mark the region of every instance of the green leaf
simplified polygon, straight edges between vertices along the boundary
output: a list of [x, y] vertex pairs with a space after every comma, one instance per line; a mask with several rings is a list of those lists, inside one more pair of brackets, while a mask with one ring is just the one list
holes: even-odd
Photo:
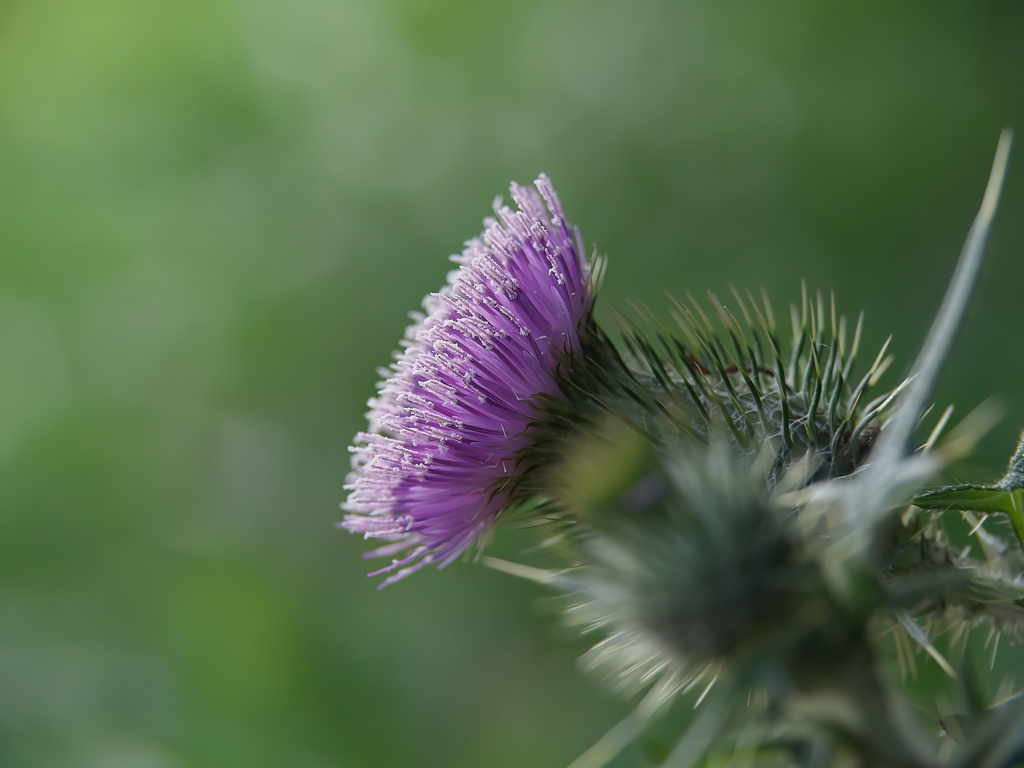
[[913, 500], [914, 505], [927, 509], [968, 511], [985, 514], [1003, 513], [1008, 516], [1023, 546], [1024, 544], [1024, 487], [1006, 488], [998, 486], [970, 485], [960, 485], [941, 489], [921, 495]]

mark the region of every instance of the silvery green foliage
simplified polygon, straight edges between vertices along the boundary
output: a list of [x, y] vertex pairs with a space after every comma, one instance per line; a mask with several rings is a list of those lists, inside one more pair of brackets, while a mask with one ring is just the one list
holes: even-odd
[[[520, 215], [533, 227], [515, 231], [497, 274], [474, 272], [467, 261], [451, 283], [480, 282], [473, 295], [501, 297], [503, 269], [534, 275], [514, 297], [539, 317], [554, 317], [544, 270], [570, 252], [587, 293], [571, 318], [571, 343], [551, 346], [532, 374], [528, 357], [486, 357], [494, 351], [483, 345], [463, 367], [538, 375], [546, 384], [513, 409], [520, 422], [503, 444], [495, 421], [485, 445], [467, 433], [476, 455], [498, 456], [505, 464], [487, 466], [488, 485], [459, 487], [458, 498], [477, 500], [472, 537], [503, 521], [536, 529], [538, 546], [523, 555], [531, 564], [485, 560], [494, 566], [542, 582], [566, 596], [568, 621], [596, 639], [583, 663], [639, 702], [634, 712], [576, 761], [571, 768], [599, 768], [679, 701], [699, 704], [690, 723], [653, 765], [893, 766], [1024, 766], [1024, 700], [978, 676], [956, 651], [977, 628], [992, 648], [1024, 639], [1024, 441], [1017, 449], [1004, 476], [991, 484], [929, 489], [944, 468], [967, 453], [982, 429], [967, 421], [946, 434], [948, 409], [923, 443], [914, 441], [977, 281], [1009, 151], [1009, 134], [1002, 136], [985, 198], [938, 316], [908, 377], [891, 390], [877, 384], [892, 362], [885, 347], [867, 356], [860, 351], [863, 317], [849, 325], [831, 299], [809, 293], [781, 324], [767, 298], [734, 292], [731, 303], [677, 301], [670, 320], [620, 318], [618, 343], [602, 332], [590, 313], [603, 262], [581, 263], [582, 248], [545, 180], [552, 220], [532, 196]], [[418, 392], [435, 393], [429, 380], [409, 373], [391, 404], [392, 421], [418, 428], [361, 436], [359, 473], [378, 442], [394, 454], [448, 449], [420, 438], [421, 426], [444, 429], [447, 442], [459, 442], [458, 424], [427, 419]], [[396, 492], [374, 494], [372, 515], [392, 526], [379, 534], [404, 546], [426, 540], [399, 524], [426, 518], [413, 502], [430, 472], [406, 475], [397, 460], [380, 474]], [[462, 313], [528, 331], [506, 348], [521, 352], [554, 335], [549, 324], [515, 323], [512, 304], [481, 303], [468, 295]], [[914, 670], [926, 663], [948, 675], [948, 695], [923, 714], [909, 703]], [[486, 401], [463, 401], [454, 378], [444, 400], [446, 411], [486, 412]], [[422, 341], [404, 354], [408, 371], [439, 350]], [[434, 501], [430, 515], [450, 514]], [[895, 656], [903, 677], [889, 669]]]

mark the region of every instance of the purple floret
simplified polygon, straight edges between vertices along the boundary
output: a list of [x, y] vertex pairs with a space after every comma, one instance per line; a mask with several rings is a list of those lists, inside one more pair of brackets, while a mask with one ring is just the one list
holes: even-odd
[[497, 219], [486, 219], [483, 237], [470, 241], [462, 255], [451, 259], [460, 266], [448, 275], [448, 285], [423, 301], [426, 313], [407, 332], [403, 350], [378, 386], [378, 396], [370, 400], [369, 431], [357, 434], [342, 528], [389, 542], [366, 556], [396, 556], [389, 565], [369, 575], [391, 572], [382, 587], [432, 563], [442, 567], [453, 561], [487, 531], [514, 496], [521, 455], [537, 441], [536, 422], [543, 417], [542, 398], [565, 399], [560, 380], [572, 355], [578, 355], [593, 305], [590, 268], [577, 230], [568, 224], [549, 180], [542, 175], [531, 189], [512, 184], [511, 193], [519, 211], [495, 207]]

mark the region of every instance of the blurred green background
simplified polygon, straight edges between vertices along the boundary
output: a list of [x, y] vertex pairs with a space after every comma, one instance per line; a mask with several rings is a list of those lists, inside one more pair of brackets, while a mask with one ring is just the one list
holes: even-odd
[[[444, 283], [448, 255], [477, 233], [495, 195], [547, 171], [585, 239], [611, 258], [601, 305], [667, 307], [664, 293], [766, 287], [779, 306], [799, 297], [799, 281], [830, 290], [849, 315], [866, 308], [870, 345], [893, 333], [903, 372], [927, 327], [980, 198], [1000, 128], [1012, 124], [1024, 140], [1024, 2], [814, 3], [566, 0], [489, 3], [460, 0], [178, 0], [5, 0], [0, 15], [0, 766], [432, 766], [486, 768], [563, 767], [628, 711], [574, 665], [584, 645], [562, 628], [542, 589], [464, 562], [376, 593], [358, 538], [334, 531], [352, 437], [376, 378], [422, 296]], [[1017, 147], [979, 299], [938, 397], [966, 410], [994, 394], [1008, 414], [959, 478], [987, 479], [999, 472], [1023, 423], [1024, 153]], [[642, 765], [637, 749], [615, 765]]]

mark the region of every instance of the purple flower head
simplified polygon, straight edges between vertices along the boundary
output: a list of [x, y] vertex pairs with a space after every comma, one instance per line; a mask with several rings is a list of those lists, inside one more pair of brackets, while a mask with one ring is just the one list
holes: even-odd
[[537, 442], [537, 421], [543, 418], [544, 400], [565, 398], [560, 381], [574, 356], [580, 355], [593, 304], [591, 273], [577, 229], [568, 225], [550, 181], [542, 175], [531, 189], [512, 184], [511, 195], [519, 210], [495, 206], [496, 219], [486, 219], [483, 237], [469, 242], [443, 290], [424, 299], [425, 314], [407, 331], [403, 347], [369, 404], [369, 431], [357, 434], [342, 528], [389, 542], [366, 556], [396, 556], [389, 565], [369, 575], [393, 572], [380, 586], [399, 580], [430, 562], [445, 567], [479, 539], [514, 498], [521, 454]]

